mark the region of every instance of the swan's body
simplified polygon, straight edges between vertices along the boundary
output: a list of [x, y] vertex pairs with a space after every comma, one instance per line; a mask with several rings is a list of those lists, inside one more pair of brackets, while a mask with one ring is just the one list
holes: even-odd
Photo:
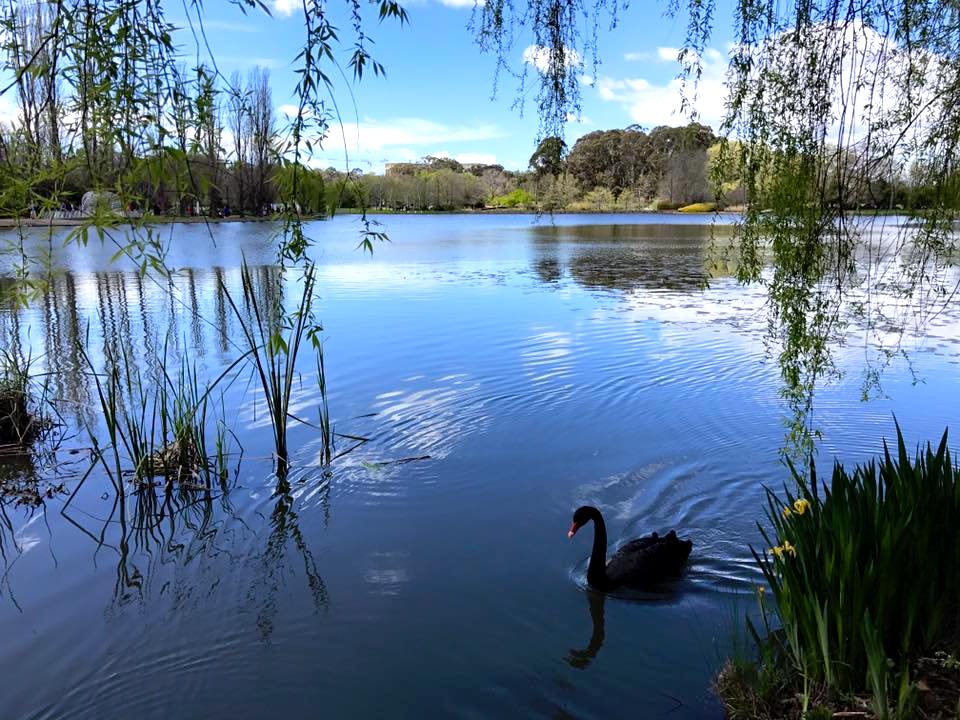
[[576, 510], [568, 537], [573, 537], [578, 529], [592, 520], [594, 524], [594, 542], [587, 573], [587, 581], [590, 586], [599, 590], [612, 590], [620, 587], [639, 588], [648, 588], [681, 572], [692, 549], [692, 543], [689, 539], [680, 540], [672, 529], [667, 535], [660, 537], [656, 533], [625, 543], [608, 561], [606, 557], [607, 541], [605, 523], [599, 510], [591, 506], [584, 506]]

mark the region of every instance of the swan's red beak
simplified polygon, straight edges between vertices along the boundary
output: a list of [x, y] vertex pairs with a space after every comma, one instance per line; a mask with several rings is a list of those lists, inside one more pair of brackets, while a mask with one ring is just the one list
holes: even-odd
[[579, 527], [575, 521], [571, 526], [570, 530], [568, 532], [568, 538], [573, 538], [577, 531]]

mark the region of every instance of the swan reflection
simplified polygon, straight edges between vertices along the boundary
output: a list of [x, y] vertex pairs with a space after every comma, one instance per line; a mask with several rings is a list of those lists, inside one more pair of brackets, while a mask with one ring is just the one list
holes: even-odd
[[586, 669], [597, 655], [603, 644], [605, 633], [604, 607], [606, 595], [603, 593], [587, 589], [585, 593], [587, 600], [592, 626], [592, 634], [586, 647], [582, 650], [570, 649], [565, 659], [570, 666], [579, 669]]

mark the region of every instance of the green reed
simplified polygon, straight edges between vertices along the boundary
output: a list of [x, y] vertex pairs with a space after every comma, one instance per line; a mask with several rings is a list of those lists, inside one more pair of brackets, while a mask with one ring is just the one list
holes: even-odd
[[40, 435], [45, 428], [49, 427], [50, 421], [44, 412], [47, 405], [47, 384], [37, 384], [33, 368], [33, 358], [5, 348], [0, 348], [0, 443], [24, 447], [29, 444]]
[[278, 299], [271, 303], [258, 297], [250, 268], [245, 261], [242, 268], [242, 284], [245, 306], [250, 309], [250, 318], [246, 317], [240, 310], [226, 287], [220, 285], [242, 328], [255, 375], [263, 392], [273, 432], [274, 450], [278, 473], [281, 477], [289, 468], [289, 451], [287, 434], [288, 420], [311, 424], [289, 413], [290, 401], [297, 375], [296, 361], [305, 338], [312, 346], [317, 358], [318, 384], [320, 392], [320, 426], [322, 449], [322, 463], [327, 463], [332, 459], [333, 443], [327, 403], [323, 351], [320, 335], [321, 327], [315, 322], [312, 310], [316, 277], [315, 265], [309, 263], [304, 270], [303, 286], [298, 305], [292, 313], [283, 312], [282, 301]]
[[783, 656], [803, 678], [805, 691], [813, 685], [841, 693], [869, 693], [874, 711], [881, 718], [890, 716], [892, 705], [898, 717], [908, 713], [916, 697], [909, 673], [910, 662], [943, 642], [960, 628], [960, 467], [952, 462], [945, 432], [936, 450], [929, 444], [911, 460], [898, 425], [896, 451], [885, 445], [882, 459], [857, 466], [851, 474], [836, 462], [830, 485], [819, 488], [813, 465], [808, 478], [789, 465], [798, 490], [784, 492], [783, 498], [768, 490], [767, 518], [773, 534], [759, 528], [770, 547], [754, 554], [771, 589], [773, 608], [783, 627], [760, 643], [781, 648]]
[[[228, 476], [227, 462], [229, 454], [228, 431], [223, 421], [214, 417], [211, 411], [210, 395], [245, 356], [234, 362], [212, 383], [201, 385], [195, 365], [182, 365], [172, 374], [169, 365], [166, 345], [163, 354], [157, 359], [158, 375], [156, 382], [146, 381], [126, 351], [119, 358], [107, 353], [105, 373], [98, 373], [81, 347], [81, 353], [91, 371], [109, 441], [107, 447], [101, 447], [94, 430], [87, 428], [97, 456], [117, 488], [126, 474], [142, 485], [150, 485], [155, 477], [164, 476], [168, 488], [176, 480], [180, 489], [191, 489], [197, 486], [210, 487], [211, 476], [223, 484]], [[208, 439], [212, 434], [214, 453], [208, 452]]]
[[195, 365], [181, 365], [173, 379], [163, 367], [163, 382], [160, 390], [159, 415], [161, 428], [162, 448], [154, 460], [163, 474], [180, 473], [206, 466], [209, 455], [207, 449], [208, 401], [209, 393], [205, 390], [201, 392]]

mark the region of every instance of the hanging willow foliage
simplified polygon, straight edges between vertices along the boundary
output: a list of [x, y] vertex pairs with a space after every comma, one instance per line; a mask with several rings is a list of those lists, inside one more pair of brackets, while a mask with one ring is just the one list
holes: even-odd
[[[329, 5], [323, 0], [301, 0], [304, 39], [292, 62], [297, 74], [295, 110], [284, 129], [276, 131], [267, 73], [259, 68], [251, 72], [246, 88], [222, 75], [205, 37], [203, 0], [0, 0], [0, 78], [10, 78], [0, 96], [15, 95], [19, 118], [0, 132], [0, 213], [19, 220], [5, 250], [13, 256], [16, 281], [10, 285], [14, 301], [25, 305], [43, 289], [53, 242], [47, 244], [45, 257], [29, 257], [23, 221], [44, 219], [81, 199], [83, 209], [65, 241], [87, 244], [93, 237], [117, 247], [114, 259], [125, 257], [137, 264], [142, 273], [167, 274], [165, 250], [150, 204], [174, 196], [179, 215], [204, 203], [211, 214], [220, 200], [220, 183], [227, 173], [236, 172], [256, 215], [267, 212], [266, 184], [270, 182], [271, 216], [278, 210], [283, 222], [276, 238], [281, 289], [275, 302], [264, 308], [266, 335], [251, 340], [246, 356], [266, 353], [275, 359], [289, 393], [299, 346], [289, 346], [284, 337], [310, 336], [321, 362], [320, 324], [311, 311], [314, 290], [311, 248], [301, 211], [312, 207], [321, 211], [322, 181], [306, 164], [339, 119], [332, 77], [361, 79], [368, 70], [381, 76], [385, 68], [369, 54], [364, 16], [372, 5], [379, 22], [390, 18], [406, 23], [406, 11], [394, 0], [347, 0], [335, 10], [348, 19], [349, 31], [342, 34], [332, 25]], [[359, 243], [368, 250], [385, 237], [364, 214]], [[300, 274], [300, 298], [285, 304], [282, 279], [289, 273]], [[224, 106], [229, 114], [235, 157], [230, 159], [222, 145], [224, 128], [219, 115]], [[269, 8], [260, 0], [230, 0], [240, 12], [270, 15]], [[170, 4], [188, 15], [179, 34], [165, 12]], [[278, 470], [288, 466], [286, 445], [277, 441]], [[322, 361], [317, 370], [323, 400], [321, 415], [327, 417]], [[187, 51], [174, 41], [185, 33], [195, 41]], [[349, 59], [342, 68], [337, 58], [345, 48]], [[284, 434], [288, 417], [274, 417]], [[174, 283], [160, 283], [174, 297]]]
[[[70, 241], [86, 243], [94, 232], [145, 269], [165, 270], [156, 236], [135, 212], [116, 212], [149, 208], [150, 198], [160, 187], [200, 203], [213, 195], [225, 154], [216, 113], [224, 98], [243, 106], [258, 100], [221, 74], [205, 37], [203, 0], [175, 1], [174, 8], [188, 16], [179, 29], [195, 41], [192, 50], [175, 45], [176, 25], [168, 19], [165, 0], [1, 0], [0, 5], [0, 49], [3, 65], [0, 77], [7, 79], [0, 95], [19, 108], [19, 119], [0, 135], [0, 208], [7, 216], [22, 217], [56, 211], [68, 196], [64, 187], [85, 187], [98, 194], [93, 213], [70, 234]], [[284, 227], [278, 238], [280, 264], [306, 261], [310, 244], [299, 219], [309, 156], [321, 146], [332, 123], [338, 122], [332, 78], [348, 71], [359, 81], [368, 70], [381, 75], [385, 68], [369, 54], [370, 39], [364, 31], [365, 2], [347, 0], [337, 11], [349, 18], [350, 32], [341, 34], [331, 23], [329, 5], [319, 0], [304, 0], [301, 7], [304, 33], [302, 45], [294, 55], [296, 111], [276, 137], [268, 125], [260, 130], [262, 162], [283, 168], [283, 183], [277, 183], [277, 204], [284, 208]], [[390, 18], [406, 23], [406, 11], [394, 0], [373, 1], [377, 22]], [[270, 15], [270, 9], [260, 0], [230, 0], [239, 12]], [[26, 301], [32, 288], [29, 258], [22, 258], [20, 299]], [[360, 241], [367, 247], [382, 236], [366, 223]], [[349, 59], [343, 69], [336, 57], [346, 47]]]
[[[714, 248], [724, 261], [735, 263], [739, 281], [764, 283], [768, 292], [768, 349], [778, 357], [783, 380], [782, 393], [790, 410], [787, 450], [810, 452], [817, 436], [813, 416], [815, 391], [823, 381], [837, 376], [836, 351], [853, 331], [866, 334], [865, 397], [878, 390], [882, 369], [896, 356], [910, 361], [902, 346], [905, 332], [916, 332], [957, 296], [958, 278], [954, 268], [958, 237], [955, 222], [960, 203], [960, 2], [871, 0], [855, 3], [838, 0], [737, 0], [732, 21], [736, 39], [729, 56], [724, 142], [715, 169], [736, 168], [746, 194], [746, 207], [733, 243]], [[480, 47], [497, 55], [498, 67], [507, 67], [514, 41], [526, 33], [532, 35], [538, 58], [539, 104], [543, 135], [555, 135], [579, 105], [579, 85], [585, 69], [579, 59], [598, 54], [596, 31], [584, 39], [576, 25], [585, 16], [587, 28], [617, 22], [624, 8], [614, 0], [490, 0], [474, 10], [473, 28]], [[693, 115], [698, 85], [715, 23], [716, 0], [669, 0], [665, 12], [687, 20], [686, 44], [679, 56], [684, 93], [682, 109]], [[905, 184], [927, 188], [923, 210], [901, 207], [894, 187]], [[892, 212], [913, 216], [907, 223], [884, 220]], [[715, 182], [719, 194], [727, 178], [718, 173]], [[864, 214], [861, 205], [888, 211]]]

